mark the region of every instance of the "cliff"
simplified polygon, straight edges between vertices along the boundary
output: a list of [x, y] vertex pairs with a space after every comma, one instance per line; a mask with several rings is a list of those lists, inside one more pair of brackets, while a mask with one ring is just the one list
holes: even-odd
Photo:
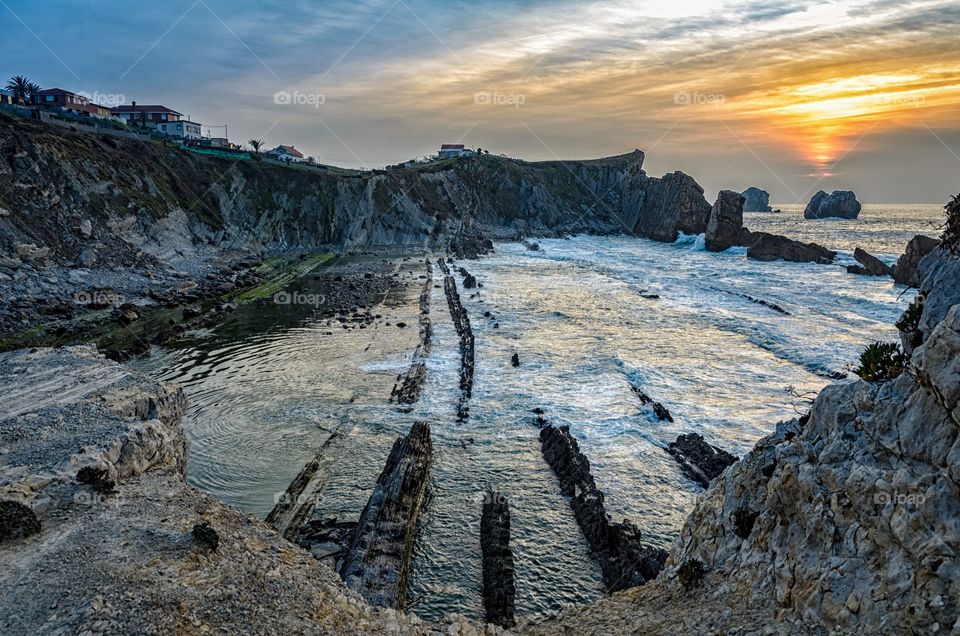
[[631, 233], [672, 242], [679, 232], [703, 233], [710, 207], [695, 180], [679, 172], [655, 179], [643, 173], [643, 152], [587, 161], [556, 161], [535, 163], [490, 156], [451, 159], [413, 168], [360, 172], [330, 168], [290, 167], [255, 161], [207, 157], [156, 144], [73, 132], [0, 114], [0, 255], [76, 267], [198, 267], [224, 251], [253, 252], [330, 249], [346, 250], [388, 245], [435, 246], [468, 229], [493, 238], [572, 233]]

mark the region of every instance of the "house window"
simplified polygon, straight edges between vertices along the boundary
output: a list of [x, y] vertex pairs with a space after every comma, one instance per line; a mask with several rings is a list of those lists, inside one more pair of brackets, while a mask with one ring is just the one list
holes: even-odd
[[50, 102], [51, 102], [55, 101], [55, 97], [52, 95], [46, 95], [45, 97], [45, 101]]

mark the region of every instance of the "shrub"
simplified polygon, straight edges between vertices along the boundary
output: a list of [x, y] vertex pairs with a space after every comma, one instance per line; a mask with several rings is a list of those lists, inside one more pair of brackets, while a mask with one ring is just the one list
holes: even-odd
[[945, 247], [955, 253], [960, 253], [960, 194], [951, 197], [951, 201], [946, 204], [945, 209], [947, 213], [947, 218], [941, 239], [944, 246]]
[[700, 584], [707, 571], [705, 565], [702, 561], [695, 559], [691, 559], [682, 564], [677, 572], [678, 579], [686, 591]]
[[860, 357], [860, 366], [852, 371], [867, 382], [880, 382], [896, 378], [903, 372], [908, 361], [908, 356], [903, 353], [899, 344], [895, 343], [886, 343], [876, 342], [865, 349]]
[[896, 324], [897, 329], [908, 338], [911, 345], [915, 348], [922, 345], [923, 335], [918, 329], [923, 310], [925, 296], [921, 291], [914, 299], [902, 315]]

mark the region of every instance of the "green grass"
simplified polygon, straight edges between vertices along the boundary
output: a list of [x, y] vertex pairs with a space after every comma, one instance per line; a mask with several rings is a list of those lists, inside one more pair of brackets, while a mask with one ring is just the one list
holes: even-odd
[[259, 286], [246, 290], [233, 297], [233, 303], [244, 303], [263, 298], [270, 297], [279, 292], [292, 282], [302, 277], [333, 257], [333, 253], [319, 253], [310, 255], [302, 259], [292, 259], [288, 256], [275, 257], [265, 260], [260, 267], [260, 271], [266, 273], [272, 273], [271, 277]]

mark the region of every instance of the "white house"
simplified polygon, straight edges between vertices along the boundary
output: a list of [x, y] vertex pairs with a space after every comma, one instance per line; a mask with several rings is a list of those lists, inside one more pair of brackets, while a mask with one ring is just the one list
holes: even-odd
[[442, 144], [438, 153], [438, 159], [444, 159], [454, 157], [473, 155], [474, 151], [465, 148], [464, 144]]
[[199, 123], [187, 120], [179, 120], [175, 121], [161, 122], [155, 125], [156, 129], [162, 133], [186, 140], [197, 140], [202, 138], [201, 129], [201, 124]]
[[264, 154], [271, 156], [277, 160], [291, 162], [305, 162], [306, 160], [303, 154], [294, 147], [290, 145], [280, 145]]

